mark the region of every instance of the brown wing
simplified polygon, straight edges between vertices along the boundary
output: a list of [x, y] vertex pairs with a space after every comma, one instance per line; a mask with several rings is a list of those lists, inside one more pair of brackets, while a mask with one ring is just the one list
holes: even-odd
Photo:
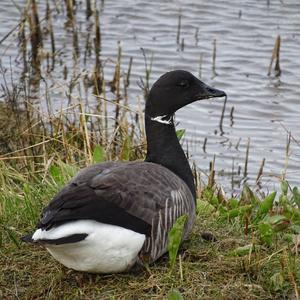
[[195, 210], [194, 199], [186, 184], [176, 175], [167, 169], [159, 165], [147, 162], [111, 163], [93, 165], [84, 169], [54, 198], [44, 210], [39, 226], [47, 229], [71, 220], [84, 219], [93, 219], [99, 222], [121, 226], [147, 235], [147, 240], [142, 250], [154, 260], [166, 251], [167, 237], [168, 231], [180, 215], [186, 214], [190, 217], [186, 229], [186, 233], [190, 230]]

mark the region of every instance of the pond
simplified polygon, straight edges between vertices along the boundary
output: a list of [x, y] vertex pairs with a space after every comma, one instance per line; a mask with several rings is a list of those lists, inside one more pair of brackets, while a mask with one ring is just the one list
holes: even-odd
[[[300, 2], [296, 0], [250, 0], [246, 1], [190, 0], [147, 1], [137, 0], [118, 1], [100, 0], [95, 3], [100, 12], [101, 36], [101, 57], [104, 64], [105, 77], [112, 79], [115, 69], [119, 41], [122, 48], [122, 68], [126, 71], [132, 56], [131, 81], [128, 92], [130, 101], [135, 105], [137, 97], [142, 98], [142, 92], [138, 84], [139, 78], [145, 76], [145, 55], [149, 66], [152, 60], [150, 83], [154, 82], [164, 72], [174, 69], [185, 69], [199, 77], [205, 82], [227, 92], [228, 96], [222, 126], [219, 125], [223, 107], [223, 100], [204, 101], [200, 103], [195, 103], [178, 112], [176, 120], [179, 128], [187, 129], [182, 145], [188, 149], [191, 158], [202, 172], [204, 181], [209, 171], [209, 163], [215, 159], [216, 179], [228, 192], [238, 191], [244, 181], [256, 188], [259, 170], [263, 167], [259, 182], [265, 190], [277, 188], [280, 177], [284, 174], [291, 185], [300, 185], [300, 132], [299, 128], [300, 102]], [[1, 26], [0, 31], [0, 58], [3, 67], [11, 68], [14, 78], [18, 78], [22, 70], [17, 44], [17, 32], [12, 30], [20, 22], [22, 9], [27, 1], [21, 0], [3, 0], [0, 15]], [[62, 68], [71, 64], [74, 53], [72, 32], [65, 29], [65, 10], [61, 0], [53, 0], [48, 2], [52, 10], [53, 24], [57, 50], [59, 54], [59, 65], [50, 76], [45, 78], [54, 85], [64, 81]], [[86, 1], [75, 1], [79, 46], [78, 51], [82, 53], [93, 24], [92, 20], [86, 20]], [[281, 73], [278, 77], [273, 65], [269, 76], [268, 71], [275, 42], [280, 35], [280, 63]], [[51, 89], [54, 107], [60, 108], [62, 103], [66, 103], [64, 90]], [[93, 60], [88, 60], [79, 64], [81, 70], [93, 69]], [[45, 0], [39, 4], [40, 17], [45, 15]], [[50, 48], [49, 42], [43, 47]], [[11, 34], [2, 40], [11, 30]]]

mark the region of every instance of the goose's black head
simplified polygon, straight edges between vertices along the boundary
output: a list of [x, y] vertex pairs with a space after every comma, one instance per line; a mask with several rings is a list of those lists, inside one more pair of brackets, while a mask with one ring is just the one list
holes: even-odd
[[195, 101], [209, 98], [226, 96], [225, 92], [209, 87], [190, 73], [182, 70], [174, 70], [166, 73], [159, 78], [153, 85], [150, 91], [146, 104], [146, 114], [153, 119], [158, 117], [166, 120], [171, 118], [177, 110]]

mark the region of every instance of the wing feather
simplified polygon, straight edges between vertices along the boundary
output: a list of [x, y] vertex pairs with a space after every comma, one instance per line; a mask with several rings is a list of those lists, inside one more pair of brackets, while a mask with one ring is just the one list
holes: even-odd
[[[185, 239], [191, 230], [195, 219], [195, 202], [191, 200], [190, 196], [185, 189], [183, 185], [182, 187], [176, 190], [171, 190], [171, 199], [166, 199], [166, 204], [164, 209], [160, 210], [153, 220], [152, 227], [151, 238], [147, 239], [141, 252], [142, 256], [147, 256], [150, 263], [154, 261], [159, 257], [164, 254], [167, 250], [168, 242], [168, 233], [178, 218], [183, 215], [187, 215], [188, 218], [184, 228], [183, 235], [183, 239]], [[167, 205], [169, 202], [173, 203], [169, 206]]]
[[84, 219], [93, 219], [100, 222], [124, 227], [146, 235], [147, 239], [144, 245], [142, 252], [153, 261], [166, 252], [167, 244], [167, 234], [178, 217], [184, 214], [189, 216], [185, 231], [185, 236], [190, 231], [195, 211], [195, 204], [192, 194], [186, 184], [176, 175], [167, 169], [159, 165], [147, 162], [112, 163], [94, 165], [82, 170], [68, 185], [59, 192], [44, 210], [38, 227], [48, 229], [52, 227], [71, 220]]

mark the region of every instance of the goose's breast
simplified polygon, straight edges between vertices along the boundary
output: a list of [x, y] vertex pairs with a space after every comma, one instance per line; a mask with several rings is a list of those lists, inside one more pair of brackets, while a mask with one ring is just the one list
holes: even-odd
[[[145, 235], [118, 226], [101, 223], [91, 220], [81, 220], [79, 221], [69, 222], [57, 227], [46, 230], [38, 229], [34, 234], [32, 238], [36, 241], [50, 240], [51, 242], [45, 242], [46, 247], [53, 257], [67, 267], [80, 271], [99, 273], [109, 273], [122, 272], [130, 269], [136, 261], [137, 256], [143, 245], [145, 240]], [[82, 238], [81, 240], [74, 242], [67, 237], [74, 237], [78, 236]], [[68, 243], [60, 243], [65, 239]], [[54, 244], [57, 239], [58, 244]]]

